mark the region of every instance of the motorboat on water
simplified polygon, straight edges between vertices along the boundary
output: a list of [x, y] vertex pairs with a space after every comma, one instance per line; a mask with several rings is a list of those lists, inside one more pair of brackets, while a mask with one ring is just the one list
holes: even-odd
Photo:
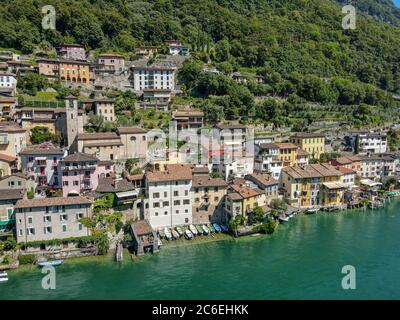
[[40, 267], [55, 267], [60, 266], [63, 262], [63, 260], [56, 260], [54, 261], [47, 261], [39, 262], [36, 264]]
[[178, 226], [175, 228], [178, 233], [180, 237], [184, 235], [184, 232], [180, 226]]
[[289, 221], [290, 219], [287, 217], [279, 217], [279, 222], [284, 223]]
[[165, 234], [164, 229], [159, 229], [158, 233], [159, 233], [160, 238], [165, 238]]
[[224, 225], [221, 224], [220, 226], [222, 230], [222, 232], [228, 232], [229, 230], [228, 226]]
[[188, 229], [186, 229], [184, 235], [187, 240], [191, 240], [193, 237], [193, 233]]
[[311, 208], [307, 210], [306, 209], [305, 214], [314, 214], [318, 212], [320, 210], [317, 208]]
[[215, 233], [216, 231], [212, 224], [211, 224], [207, 226], [209, 228], [210, 232], [211, 233]]
[[173, 228], [171, 232], [174, 239], [179, 239], [180, 237], [179, 233], [175, 230]]
[[219, 224], [217, 223], [213, 223], [213, 225], [212, 225], [217, 233], [221, 232], [222, 230]]
[[202, 228], [205, 235], [209, 235], [210, 233], [210, 232], [209, 228], [205, 225], [203, 225]]
[[203, 229], [201, 225], [197, 225], [195, 226], [197, 230], [199, 235], [202, 235], [204, 233]]
[[164, 229], [165, 238], [169, 241], [172, 240], [172, 235], [170, 231], [166, 226]]
[[189, 229], [194, 236], [198, 235], [198, 232], [196, 228], [192, 223], [189, 227]]

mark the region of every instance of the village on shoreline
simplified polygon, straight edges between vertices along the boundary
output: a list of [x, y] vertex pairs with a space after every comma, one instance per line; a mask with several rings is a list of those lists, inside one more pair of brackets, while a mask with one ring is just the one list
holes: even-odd
[[[382, 208], [386, 200], [400, 195], [400, 153], [389, 149], [388, 132], [397, 126], [391, 124], [371, 129], [326, 130], [322, 127], [312, 131], [303, 132], [250, 125], [235, 121], [208, 123], [203, 111], [189, 105], [172, 111], [168, 128], [123, 125], [109, 131], [94, 131], [93, 117], [115, 124], [117, 100], [104, 96], [111, 85], [122, 89], [129, 87], [139, 98], [134, 107], [156, 113], [168, 110], [171, 100], [181, 94], [176, 75], [191, 52], [180, 41], [170, 40], [165, 43], [168, 50], [164, 63], [149, 63], [156, 48], [149, 47], [137, 48], [143, 59], [133, 63], [116, 54], [100, 54], [95, 62], [88, 61], [84, 48], [79, 45], [63, 45], [56, 59], [37, 58], [34, 65], [16, 54], [0, 53], [0, 100], [0, 271], [16, 268], [20, 265], [48, 265], [60, 263], [65, 259], [84, 256], [103, 255], [111, 250], [117, 261], [123, 261], [125, 247], [133, 257], [156, 252], [164, 246], [183, 245], [251, 235], [272, 234], [279, 224], [286, 223], [299, 213], [314, 214], [323, 211], [330, 212], [355, 208]], [[56, 78], [71, 88], [81, 88], [79, 96], [67, 95], [52, 107], [34, 106], [18, 96], [17, 82], [31, 72], [52, 79]], [[264, 78], [236, 73], [231, 78], [239, 84], [252, 80], [262, 83]]]

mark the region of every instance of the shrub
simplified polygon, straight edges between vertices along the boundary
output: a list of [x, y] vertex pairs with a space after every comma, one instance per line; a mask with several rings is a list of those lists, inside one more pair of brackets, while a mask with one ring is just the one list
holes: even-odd
[[23, 265], [30, 264], [34, 264], [36, 262], [36, 258], [35, 255], [31, 254], [25, 254], [23, 255], [19, 255], [18, 259], [20, 264]]

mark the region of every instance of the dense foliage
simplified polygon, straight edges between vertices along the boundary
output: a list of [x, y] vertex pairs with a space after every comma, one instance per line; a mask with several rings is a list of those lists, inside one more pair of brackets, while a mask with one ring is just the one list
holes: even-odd
[[[99, 52], [112, 51], [132, 56], [134, 48], [143, 44], [161, 45], [165, 39], [179, 39], [190, 46], [194, 54], [194, 58], [179, 75], [187, 95], [197, 97], [196, 106], [204, 109], [208, 120], [215, 121], [223, 118], [272, 120], [277, 126], [283, 123], [304, 127], [304, 122], [295, 122], [301, 119], [309, 124], [315, 119], [324, 120], [339, 119], [352, 122], [356, 125], [367, 123], [378, 124], [383, 121], [393, 118], [396, 105], [390, 96], [392, 92], [400, 93], [400, 49], [398, 42], [400, 31], [398, 26], [399, 13], [388, 0], [363, 0], [356, 2], [359, 7], [356, 30], [342, 30], [341, 1], [325, 0], [206, 0], [202, 1], [192, 0], [97, 0], [3, 0], [0, 9], [0, 47], [14, 48], [26, 53], [46, 52], [50, 55], [54, 54], [54, 48], [63, 43], [80, 43]], [[257, 73], [265, 77], [266, 84], [249, 83], [245, 86], [237, 85], [227, 75], [235, 71]], [[42, 30], [40, 7], [47, 4], [54, 5], [57, 15], [57, 30]], [[218, 68], [221, 74], [203, 72], [205, 64]], [[257, 98], [266, 96], [274, 98], [259, 102]], [[23, 87], [34, 87], [27, 80]], [[118, 108], [130, 109], [119, 102]]]

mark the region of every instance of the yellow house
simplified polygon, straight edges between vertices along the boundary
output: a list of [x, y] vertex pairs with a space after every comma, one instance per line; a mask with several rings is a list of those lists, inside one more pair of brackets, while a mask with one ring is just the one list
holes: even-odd
[[321, 154], [325, 152], [325, 137], [323, 134], [313, 133], [297, 133], [290, 137], [290, 141], [295, 144], [299, 146], [302, 150], [308, 152], [311, 156], [311, 157], [315, 159], [319, 159]]
[[263, 190], [256, 188], [251, 188], [247, 186], [238, 184], [234, 184], [229, 186], [228, 192], [226, 196], [225, 203], [225, 211], [228, 215], [227, 220], [235, 217], [238, 215], [242, 215], [246, 217], [250, 215], [256, 207], [262, 207], [266, 212], [267, 208], [267, 201], [265, 193]]
[[283, 167], [294, 166], [297, 164], [297, 160], [298, 146], [292, 143], [275, 143], [278, 147], [278, 156], [279, 160], [283, 162]]
[[329, 164], [312, 164], [302, 167], [291, 167], [283, 168], [281, 176], [282, 182], [282, 187], [285, 191], [285, 200], [291, 205], [302, 208], [308, 208], [318, 206], [340, 206], [342, 203], [343, 193], [347, 186], [341, 182], [341, 176], [344, 174]]

